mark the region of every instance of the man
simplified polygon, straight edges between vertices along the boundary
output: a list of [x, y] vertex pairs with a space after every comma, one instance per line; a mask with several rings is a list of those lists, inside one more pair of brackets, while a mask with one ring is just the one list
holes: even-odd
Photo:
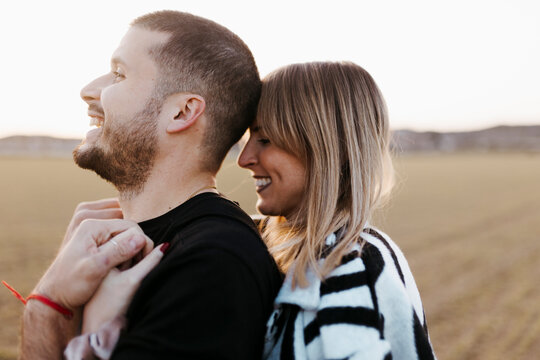
[[[37, 285], [35, 291], [74, 313], [74, 318], [70, 320], [41, 301], [29, 301], [24, 314], [22, 352], [24, 358], [58, 358], [67, 341], [76, 334], [83, 305], [88, 302], [109, 270], [140, 252], [149, 253], [148, 238], [157, 246], [166, 243], [171, 245], [160, 263], [144, 278], [127, 311], [127, 329], [120, 337], [112, 359], [255, 359], [261, 357], [265, 325], [281, 280], [279, 273], [250, 218], [235, 204], [215, 192], [215, 176], [228, 150], [242, 135], [254, 117], [260, 89], [260, 81], [251, 52], [238, 37], [220, 25], [193, 15], [171, 11], [162, 11], [143, 16], [135, 20], [111, 59], [111, 72], [93, 81], [81, 91], [81, 97], [88, 103], [91, 123], [97, 126], [73, 153], [77, 165], [94, 171], [117, 188], [124, 218], [131, 220], [85, 220], [80, 225], [76, 215], [68, 230], [67, 239], [54, 263]], [[85, 205], [83, 218], [120, 218], [113, 200]], [[153, 267], [161, 257], [157, 249], [129, 271]]]

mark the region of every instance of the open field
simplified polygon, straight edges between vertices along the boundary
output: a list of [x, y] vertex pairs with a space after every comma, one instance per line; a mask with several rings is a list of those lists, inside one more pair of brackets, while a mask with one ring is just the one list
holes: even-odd
[[[423, 299], [431, 337], [439, 359], [447, 360], [468, 359], [534, 359], [540, 354], [540, 188], [540, 154], [457, 154], [453, 155], [418, 155], [401, 157], [396, 161], [399, 185], [392, 200], [376, 223], [401, 246], [410, 263]], [[92, 173], [78, 169], [69, 159], [18, 159], [0, 158], [0, 280], [5, 280], [27, 295], [53, 257], [75, 205], [79, 202], [115, 195], [113, 189]], [[5, 290], [0, 290], [0, 359], [15, 359], [22, 305]], [[255, 196], [249, 174], [230, 162], [225, 164], [219, 178], [218, 188], [232, 199], [239, 201], [242, 207], [252, 214]]]

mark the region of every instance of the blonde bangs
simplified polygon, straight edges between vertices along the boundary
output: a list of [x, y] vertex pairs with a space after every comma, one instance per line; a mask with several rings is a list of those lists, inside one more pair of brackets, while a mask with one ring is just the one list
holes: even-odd
[[297, 154], [301, 160], [305, 160], [305, 146], [306, 142], [302, 132], [299, 128], [299, 124], [296, 120], [299, 114], [295, 109], [294, 99], [291, 105], [288, 100], [293, 99], [294, 88], [290, 78], [290, 70], [284, 68], [283, 70], [279, 69], [271, 73], [262, 81], [264, 85], [261, 90], [261, 97], [257, 111], [257, 122], [262, 132], [271, 139], [273, 144], [286, 151], [293, 154]]

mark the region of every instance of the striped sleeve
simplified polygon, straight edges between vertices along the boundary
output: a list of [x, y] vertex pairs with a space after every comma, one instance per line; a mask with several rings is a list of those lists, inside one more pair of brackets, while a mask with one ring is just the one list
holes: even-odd
[[383, 335], [384, 319], [379, 314], [371, 293], [369, 275], [363, 261], [356, 252], [344, 258], [341, 265], [337, 268], [321, 283], [320, 292], [321, 299], [320, 306], [317, 312], [316, 321], [319, 329], [321, 346], [325, 359], [390, 359], [390, 345]]
[[321, 302], [315, 320], [319, 329], [321, 345], [325, 359], [435, 359], [429, 339], [420, 297], [413, 277], [404, 255], [390, 238], [373, 229], [367, 229], [364, 238], [366, 242], [361, 251], [361, 257], [353, 251], [343, 258], [342, 264], [335, 269], [320, 285]]
[[422, 303], [415, 281], [405, 257], [399, 248], [385, 233], [369, 228], [364, 237], [366, 244], [362, 257], [369, 273], [377, 273], [377, 277], [372, 279], [373, 290], [378, 309], [385, 322], [383, 334], [390, 344], [392, 351], [393, 359], [425, 359], [430, 360], [435, 358], [429, 338]]

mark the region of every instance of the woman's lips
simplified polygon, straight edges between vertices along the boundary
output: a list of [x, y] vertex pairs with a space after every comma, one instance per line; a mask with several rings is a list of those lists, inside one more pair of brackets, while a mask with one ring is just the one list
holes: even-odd
[[272, 181], [270, 177], [257, 177], [259, 178], [255, 178], [255, 181], [256, 191], [259, 192], [263, 190], [269, 186], [272, 182]]

